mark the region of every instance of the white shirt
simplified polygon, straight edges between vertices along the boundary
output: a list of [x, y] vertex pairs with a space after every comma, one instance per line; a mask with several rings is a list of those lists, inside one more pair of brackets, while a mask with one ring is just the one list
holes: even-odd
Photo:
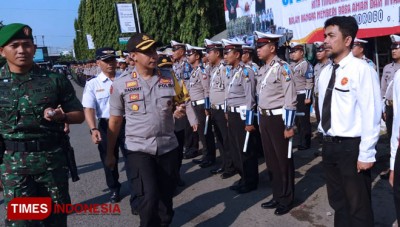
[[399, 117], [400, 111], [400, 77], [400, 71], [397, 71], [394, 76], [393, 82], [393, 123], [391, 141], [391, 151], [390, 166], [390, 170], [394, 170], [394, 166], [395, 160], [396, 155], [399, 144], [399, 140], [400, 120], [400, 115]]
[[[363, 60], [355, 58], [350, 51], [349, 55], [342, 59], [339, 63], [339, 67], [336, 71], [336, 78], [334, 88], [332, 93], [331, 114], [331, 128], [325, 133], [320, 122], [318, 130], [329, 136], [352, 137], [361, 137], [361, 142], [359, 146], [359, 153], [358, 160], [364, 162], [375, 162], [375, 155], [376, 153], [375, 146], [379, 138], [381, 113], [381, 101], [379, 83], [376, 71]], [[319, 96], [319, 109], [321, 114], [326, 91], [332, 73], [333, 65], [328, 65], [322, 71], [318, 82]]]
[[90, 108], [95, 109], [96, 114], [96, 118], [109, 118], [110, 114], [109, 111], [110, 107], [109, 104], [110, 92], [110, 88], [113, 82], [102, 72], [94, 78], [86, 82], [83, 94], [82, 100], [82, 104], [84, 108]]

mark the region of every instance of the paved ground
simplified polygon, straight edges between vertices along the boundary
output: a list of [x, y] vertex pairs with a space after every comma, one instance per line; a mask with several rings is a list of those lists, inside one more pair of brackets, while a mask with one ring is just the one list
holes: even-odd
[[[322, 169], [320, 162], [321, 158], [312, 154], [320, 148], [316, 140], [313, 140], [312, 148], [305, 151], [295, 151], [294, 156], [296, 171], [296, 206], [289, 214], [279, 217], [275, 216], [272, 210], [265, 210], [260, 208], [261, 203], [271, 199], [271, 186], [265, 171], [266, 167], [262, 157], [259, 161], [260, 181], [258, 189], [248, 194], [238, 195], [227, 188], [239, 179], [238, 175], [229, 179], [223, 180], [218, 176], [210, 176], [209, 169], [201, 169], [189, 160], [183, 160], [182, 173], [186, 186], [178, 189], [177, 194], [174, 199], [175, 215], [172, 226], [202, 226], [206, 227], [243, 226], [277, 226], [281, 227], [292, 226], [333, 226], [333, 212], [327, 201], [326, 191]], [[97, 147], [91, 143], [86, 122], [85, 124], [72, 126], [71, 141], [74, 147], [79, 172], [81, 180], [70, 184], [70, 192], [73, 203], [81, 203], [90, 204], [107, 203], [109, 198]], [[391, 191], [388, 182], [379, 178], [378, 174], [388, 166], [389, 154], [388, 148], [383, 137], [378, 146], [377, 162], [373, 170], [374, 181], [372, 191], [375, 226], [392, 226], [395, 222], [395, 214]], [[122, 185], [121, 193], [123, 198], [120, 204], [121, 215], [92, 215], [74, 214], [69, 216], [68, 221], [69, 226], [139, 226], [139, 217], [130, 214], [129, 195], [122, 157], [119, 166]], [[0, 219], [4, 219], [3, 195], [0, 195]], [[78, 96], [82, 96], [82, 87], [75, 86]]]

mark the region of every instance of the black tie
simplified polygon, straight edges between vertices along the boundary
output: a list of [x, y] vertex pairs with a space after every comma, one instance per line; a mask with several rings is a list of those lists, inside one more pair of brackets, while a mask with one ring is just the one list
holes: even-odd
[[333, 67], [331, 76], [325, 95], [323, 103], [322, 112], [322, 116], [321, 123], [322, 127], [326, 133], [331, 127], [331, 108], [332, 94], [335, 82], [336, 72], [336, 70], [339, 66], [339, 64], [333, 64]]

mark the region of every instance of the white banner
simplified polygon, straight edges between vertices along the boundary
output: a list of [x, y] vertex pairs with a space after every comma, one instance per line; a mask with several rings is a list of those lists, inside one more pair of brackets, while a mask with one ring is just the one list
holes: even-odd
[[389, 35], [400, 32], [400, 0], [273, 0], [224, 0], [225, 6], [225, 12], [229, 37], [240, 37], [252, 35], [252, 31], [256, 30], [266, 32], [278, 33], [284, 35], [284, 40], [293, 40], [310, 43], [323, 40], [323, 30], [324, 22], [331, 17], [336, 16], [353, 16], [357, 20], [359, 27], [357, 38], [365, 38]]
[[86, 34], [87, 41], [88, 45], [88, 49], [95, 49], [95, 46], [91, 35], [90, 34]]
[[120, 32], [123, 33], [132, 33], [136, 32], [135, 17], [134, 19], [133, 7], [132, 3], [118, 3], [116, 4], [118, 19], [120, 27]]

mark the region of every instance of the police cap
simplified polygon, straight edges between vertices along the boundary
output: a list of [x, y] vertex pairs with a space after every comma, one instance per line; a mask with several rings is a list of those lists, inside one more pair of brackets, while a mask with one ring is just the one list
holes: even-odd
[[283, 37], [281, 36], [283, 35], [269, 33], [265, 33], [257, 31], [254, 32], [256, 43], [256, 47], [258, 48], [263, 46], [269, 43], [275, 43], [279, 42], [279, 38]]
[[392, 42], [391, 49], [396, 49], [400, 48], [400, 36], [396, 35], [392, 34], [394, 35], [390, 35], [391, 40]]
[[130, 52], [140, 52], [145, 51], [154, 46], [154, 45], [159, 46], [157, 45], [161, 44], [156, 41], [150, 36], [144, 33], [136, 33], [128, 40], [127, 47], [127, 51]]
[[112, 58], [117, 58], [116, 54], [114, 49], [110, 47], [104, 47], [96, 50], [96, 60], [104, 60]]

